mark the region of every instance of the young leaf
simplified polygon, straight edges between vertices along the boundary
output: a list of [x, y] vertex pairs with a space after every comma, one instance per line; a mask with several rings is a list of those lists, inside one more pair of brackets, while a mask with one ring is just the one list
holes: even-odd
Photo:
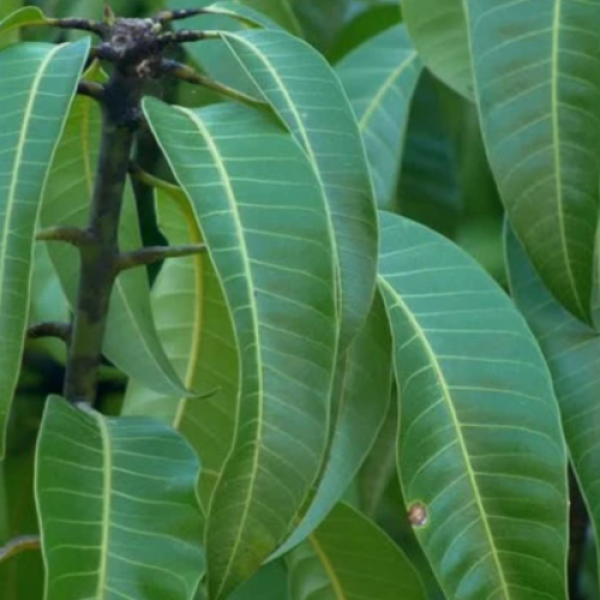
[[600, 450], [598, 443], [598, 434], [600, 427], [600, 340], [599, 334], [573, 317], [553, 298], [534, 270], [521, 245], [511, 230], [507, 227], [506, 246], [508, 275], [513, 298], [540, 342], [553, 376], [555, 390], [561, 407], [563, 425], [572, 463], [590, 514], [596, 535], [600, 532], [600, 479], [598, 469]]
[[59, 397], [50, 397], [41, 427], [37, 453], [36, 492], [47, 573], [46, 600], [79, 600], [83, 598], [136, 598], [147, 600], [192, 600], [203, 571], [203, 552], [201, 547], [202, 519], [195, 492], [199, 469], [198, 460], [189, 445], [174, 431], [158, 421], [141, 418], [106, 418], [90, 409], [75, 409]]
[[381, 213], [382, 238], [379, 283], [387, 305], [394, 339], [401, 428], [398, 443], [398, 464], [404, 494], [416, 534], [449, 600], [480, 600], [487, 597], [502, 600], [564, 599], [567, 544], [567, 461], [565, 445], [549, 372], [536, 342], [512, 303], [476, 262], [446, 239], [420, 225], [387, 213]]
[[329, 432], [328, 418], [338, 330], [336, 319], [333, 253], [326, 207], [317, 179], [299, 146], [266, 115], [244, 107], [224, 104], [193, 111], [147, 99], [144, 111], [178, 181], [191, 200], [232, 315], [239, 351], [242, 378], [235, 443], [212, 499], [207, 534], [210, 598], [219, 600], [250, 577], [283, 540], [296, 518], [319, 471]]
[[33, 25], [39, 25], [47, 23], [47, 19], [39, 8], [35, 7], [25, 7], [13, 12], [9, 9], [6, 13], [4, 8], [0, 8], [0, 47], [8, 40], [12, 41], [12, 37], [8, 34], [21, 27]]
[[289, 560], [290, 574], [290, 600], [309, 600], [317, 597], [324, 600], [425, 600], [426, 596], [420, 580], [414, 568], [400, 549], [383, 531], [361, 514], [343, 503], [335, 509], [305, 544], [292, 553]]
[[421, 63], [407, 35], [403, 25], [397, 25], [370, 39], [347, 56], [337, 65], [336, 70], [353, 106], [365, 144], [372, 174], [378, 208], [390, 209], [393, 204], [402, 157], [411, 102], [421, 71]]
[[[129, 376], [162, 393], [183, 394], [187, 391], [165, 354], [157, 334], [150, 303], [150, 291], [145, 269], [131, 269], [119, 275], [112, 296], [103, 351], [112, 362]], [[101, 111], [96, 101], [80, 95], [74, 102], [54, 160], [45, 191], [40, 218], [41, 228], [64, 226], [86, 227], [95, 181], [95, 171], [100, 149]], [[78, 250], [66, 244], [49, 243], [47, 248], [71, 307], [76, 305], [79, 276]], [[133, 190], [128, 183], [121, 217], [119, 241], [122, 250], [131, 251], [140, 249], [142, 242]], [[86, 73], [86, 78], [101, 83], [106, 77], [96, 65]]]
[[[123, 407], [122, 415], [143, 415], [161, 418], [183, 433], [196, 450], [202, 461], [201, 497], [206, 507], [230, 449], [233, 437], [239, 382], [239, 373], [237, 349], [228, 308], [217, 276], [208, 254], [169, 260], [164, 264], [152, 290], [152, 306], [161, 342], [175, 369], [188, 388], [216, 389], [216, 395], [201, 401], [178, 396], [166, 396], [149, 390], [136, 380], [130, 381]], [[179, 187], [164, 185], [157, 189], [157, 210], [160, 229], [172, 245], [200, 244], [201, 236], [191, 203]]]
[[600, 149], [600, 71], [596, 68], [597, 52], [595, 37], [600, 27], [600, 12], [598, 2], [540, 2], [533, 0], [504, 4], [493, 0], [467, 1], [477, 95], [486, 145], [491, 165], [512, 225], [547, 287], [573, 314], [590, 323], [594, 248], [599, 202], [600, 164], [596, 158]]
[[0, 328], [2, 339], [0, 346], [0, 459], [4, 456], [6, 423], [19, 372], [27, 322], [34, 233], [42, 193], [52, 159], [88, 53], [89, 40], [76, 44], [57, 45], [35, 44], [22, 44], [9, 47], [0, 53], [0, 70], [2, 77], [0, 93]]
[[365, 326], [338, 364], [335, 400], [336, 404], [336, 416], [328, 458], [312, 504], [293, 534], [277, 552], [275, 556], [282, 556], [301, 542], [323, 521], [346, 492], [374, 444], [386, 416], [390, 402], [392, 368], [391, 339], [382, 298], [376, 294], [371, 313]]
[[402, 0], [402, 9], [404, 21], [421, 59], [434, 74], [465, 98], [472, 100], [474, 95], [468, 29], [464, 5], [466, 0], [447, 0], [443, 3], [436, 0]]
[[338, 279], [341, 326], [340, 351], [344, 351], [363, 326], [371, 306], [375, 286], [377, 242], [378, 238], [375, 205], [365, 151], [351, 106], [335, 74], [320, 55], [303, 42], [280, 31], [249, 30], [240, 32], [224, 32], [222, 36], [255, 84], [303, 148], [311, 161], [328, 204], [331, 227], [334, 233], [336, 261], [339, 265]]

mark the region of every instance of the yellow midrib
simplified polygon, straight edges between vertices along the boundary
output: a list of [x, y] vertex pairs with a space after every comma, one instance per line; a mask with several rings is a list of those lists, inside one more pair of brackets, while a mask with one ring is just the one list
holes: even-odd
[[341, 583], [328, 557], [316, 538], [314, 534], [309, 537], [309, 541], [313, 549], [325, 571], [332, 586], [337, 600], [348, 600]]

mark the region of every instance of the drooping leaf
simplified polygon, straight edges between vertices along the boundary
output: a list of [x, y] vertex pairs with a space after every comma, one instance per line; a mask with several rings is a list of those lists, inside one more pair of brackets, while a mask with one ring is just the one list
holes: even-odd
[[384, 532], [360, 513], [346, 505], [340, 504], [313, 534], [309, 540], [290, 555], [290, 600], [311, 600], [317, 597], [321, 600], [362, 600], [367, 599], [388, 600], [425, 600], [426, 596], [416, 571], [399, 548]]
[[328, 435], [328, 416], [337, 337], [333, 253], [325, 202], [315, 176], [300, 147], [267, 116], [248, 108], [224, 104], [193, 111], [147, 99], [145, 113], [179, 183], [190, 198], [232, 315], [239, 352], [242, 379], [235, 443], [213, 496], [208, 522], [207, 539], [210, 599], [219, 600], [250, 577], [288, 534], [318, 474]]
[[474, 97], [469, 34], [464, 6], [466, 0], [447, 0], [443, 3], [436, 0], [402, 0], [403, 19], [421, 59], [432, 72], [449, 86], [471, 101]]
[[576, 316], [590, 323], [594, 243], [598, 216], [600, 165], [597, 160], [597, 152], [600, 148], [600, 74], [595, 63], [597, 57], [595, 37], [600, 25], [600, 6], [599, 2], [541, 2], [529, 0], [513, 4], [499, 3], [495, 0], [467, 1], [476, 88], [487, 152], [510, 221], [545, 283], [554, 295]]
[[371, 449], [384, 422], [390, 401], [392, 366], [390, 334], [381, 297], [377, 294], [367, 323], [339, 363], [337, 374], [336, 420], [332, 427], [333, 435], [324, 472], [311, 505], [293, 534], [277, 552], [276, 556], [282, 556], [303, 541], [324, 519], [345, 494]]
[[[119, 275], [112, 295], [103, 350], [107, 357], [127, 375], [162, 393], [183, 394], [185, 389], [167, 357], [158, 337], [151, 310], [148, 280], [144, 269], [132, 269]], [[101, 112], [97, 102], [90, 98], [81, 96], [75, 100], [54, 159], [44, 196], [40, 219], [41, 228], [60, 226], [87, 227], [100, 147], [101, 125]], [[77, 303], [79, 272], [78, 251], [70, 245], [50, 243], [48, 250], [66, 295], [72, 307]], [[121, 220], [119, 240], [122, 251], [138, 250], [142, 245], [136, 205], [131, 185], [127, 184]], [[89, 80], [104, 81], [105, 75], [94, 65], [86, 75]]]
[[[143, 415], [161, 418], [183, 433], [196, 450], [202, 462], [201, 497], [206, 507], [231, 446], [235, 424], [236, 405], [239, 383], [239, 373], [237, 349], [228, 308], [217, 276], [208, 255], [166, 260], [152, 290], [152, 307], [162, 345], [187, 388], [217, 389], [213, 397], [200, 401], [179, 396], [167, 396], [151, 391], [135, 380], [129, 382], [122, 415]], [[190, 201], [178, 187], [164, 186], [157, 189], [157, 213], [161, 230], [172, 245], [187, 245], [201, 243], [201, 235]]]
[[389, 209], [393, 206], [405, 140], [405, 133], [413, 95], [421, 70], [421, 63], [407, 35], [403, 25], [397, 25], [370, 39], [337, 64], [336, 70], [353, 106], [365, 144], [372, 174], [377, 204], [382, 209]]
[[14, 32], [22, 27], [33, 25], [41, 25], [46, 23], [47, 19], [40, 9], [36, 7], [32, 7], [18, 8], [22, 1], [14, 2], [3, 0], [0, 10], [0, 47], [7, 43], [16, 41], [14, 37]]
[[46, 600], [79, 600], [83, 598], [158, 600], [192, 600], [202, 574], [204, 561], [201, 543], [202, 519], [195, 492], [199, 469], [198, 460], [192, 449], [178, 433], [158, 421], [144, 418], [107, 418], [90, 409], [84, 410], [74, 408], [61, 398], [51, 397], [48, 402], [41, 429], [37, 452], [36, 492], [47, 572]]
[[398, 464], [402, 486], [416, 534], [449, 600], [480, 600], [484, 598], [519, 600], [564, 599], [567, 544], [567, 498], [565, 445], [549, 372], [537, 344], [514, 305], [477, 263], [446, 239], [420, 225], [387, 213], [380, 213], [382, 236], [379, 283], [387, 305], [394, 339], [400, 413]]
[[28, 314], [34, 231], [45, 181], [88, 52], [89, 42], [70, 45], [22, 44], [7, 48], [0, 53], [0, 70], [2, 77], [0, 92], [0, 328], [2, 339], [0, 346], [0, 458], [4, 456], [6, 423], [19, 372]]
[[375, 205], [364, 148], [353, 112], [339, 81], [322, 56], [301, 41], [280, 31], [248, 30], [249, 31], [222, 33], [224, 38], [255, 84], [304, 149], [314, 168], [328, 205], [331, 225], [335, 236], [335, 252], [339, 270], [338, 274], [341, 329], [340, 351], [345, 350], [364, 324], [371, 305], [375, 286], [377, 229]]
[[536, 273], [522, 247], [509, 227], [506, 240], [507, 266], [512, 296], [539, 341], [553, 376], [555, 390], [560, 404], [564, 429], [572, 463], [596, 533], [600, 532], [600, 479], [597, 466], [600, 459], [600, 447], [597, 442], [600, 427], [600, 335], [576, 319], [553, 298]]
[[308, 42], [324, 54], [328, 54], [333, 44], [344, 24], [350, 0], [329, 0], [325, 2], [316, 2], [312, 0], [290, 0]]

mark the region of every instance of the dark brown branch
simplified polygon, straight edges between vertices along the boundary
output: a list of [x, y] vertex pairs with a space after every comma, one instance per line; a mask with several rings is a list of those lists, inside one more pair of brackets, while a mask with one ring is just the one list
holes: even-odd
[[36, 241], [59, 242], [66, 242], [78, 248], [86, 247], [93, 243], [93, 237], [89, 231], [75, 227], [61, 226], [57, 227], [52, 227], [39, 231], [36, 235]]
[[41, 548], [41, 541], [39, 536], [35, 535], [29, 535], [16, 538], [3, 547], [0, 548], [0, 563], [24, 552], [38, 550]]
[[188, 19], [196, 16], [201, 15], [206, 13], [205, 9], [201, 8], [194, 9], [188, 9], [167, 11], [163, 11], [159, 13], [154, 17], [154, 21], [162, 24], [167, 23], [178, 20]]
[[198, 244], [196, 245], [172, 246], [164, 246], [148, 247], [135, 251], [121, 254], [117, 263], [117, 270], [120, 272], [141, 266], [146, 266], [171, 258], [178, 258], [191, 256], [206, 252], [206, 248], [204, 244]]
[[70, 29], [89, 32], [93, 33], [101, 37], [105, 36], [107, 30], [106, 25], [89, 19], [73, 18], [57, 18], [53, 19], [48, 19], [45, 24], [63, 29]]
[[176, 61], [170, 60], [163, 60], [161, 64], [161, 68], [164, 73], [175, 77], [190, 84], [200, 85], [232, 99], [238, 101], [256, 108], [264, 108], [268, 105], [260, 100], [198, 73], [193, 69]]
[[104, 97], [104, 86], [100, 84], [93, 82], [83, 80], [79, 82], [77, 92], [78, 94], [92, 98], [99, 101], [102, 101]]
[[27, 334], [30, 339], [38, 339], [51, 337], [60, 339], [68, 344], [71, 336], [71, 325], [67, 323], [53, 322], [43, 322], [35, 325], [29, 328]]
[[188, 30], [179, 30], [181, 31], [167, 32], [159, 36], [158, 37], [158, 41], [161, 46], [165, 46], [170, 44], [174, 44], [203, 41], [209, 39], [219, 39], [219, 32]]

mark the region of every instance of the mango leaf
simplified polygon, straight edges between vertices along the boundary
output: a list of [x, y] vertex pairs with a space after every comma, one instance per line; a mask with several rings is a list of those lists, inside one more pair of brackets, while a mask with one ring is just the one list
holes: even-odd
[[600, 10], [597, 2], [540, 2], [528, 0], [515, 4], [505, 5], [494, 0], [467, 2], [478, 101], [488, 156], [512, 225], [545, 284], [567, 309], [581, 319], [591, 322], [591, 306], [594, 246], [598, 212], [600, 167], [597, 158], [600, 142], [600, 73], [594, 64], [597, 56], [595, 43], [591, 41], [600, 27]]
[[312, 0], [291, 0], [294, 11], [307, 40], [310, 44], [324, 54], [328, 53], [344, 24], [350, 0], [329, 0], [325, 2], [316, 2]]
[[191, 200], [232, 315], [240, 358], [241, 386], [235, 443], [212, 499], [207, 529], [209, 593], [212, 600], [221, 599], [250, 577], [283, 540], [295, 520], [319, 471], [328, 438], [328, 417], [338, 329], [336, 320], [333, 251], [326, 208], [321, 190], [308, 161], [297, 144], [266, 115], [246, 107], [224, 104], [193, 111], [147, 99], [144, 106], [148, 120], [178, 182]]
[[600, 407], [598, 401], [600, 394], [600, 335], [589, 327], [577, 320], [558, 303], [544, 286], [511, 229], [507, 227], [506, 242], [507, 266], [512, 296], [540, 343], [553, 376], [555, 390], [561, 407], [563, 425], [572, 463], [596, 533], [600, 532], [600, 479], [597, 466], [600, 459], [600, 447], [597, 442], [600, 429]]
[[567, 459], [558, 408], [548, 370], [535, 339], [510, 300], [474, 260], [440, 235], [396, 215], [381, 212], [382, 239], [379, 283], [387, 305], [394, 339], [400, 415], [398, 462], [402, 486], [415, 532], [449, 600], [480, 600], [485, 597], [505, 600], [564, 599], [567, 544]]
[[19, 372], [27, 324], [34, 232], [43, 190], [53, 156], [88, 53], [89, 45], [88, 41], [71, 45], [23, 44], [10, 47], [0, 52], [0, 71], [3, 77], [0, 93], [0, 329], [3, 338], [0, 347], [0, 459], [4, 456], [6, 423]]
[[303, 541], [324, 519], [345, 494], [371, 449], [384, 422], [390, 402], [392, 368], [391, 339], [382, 298], [377, 294], [367, 323], [339, 363], [337, 373], [336, 419], [332, 427], [333, 435], [327, 461], [312, 504], [293, 534], [277, 552], [275, 556], [282, 556]]
[[436, 0], [401, 0], [403, 19], [420, 57], [429, 69], [447, 85], [469, 100], [473, 100], [474, 94], [468, 28], [464, 5], [470, 0], [447, 0], [443, 3]]
[[[3, 5], [0, 9], [0, 43], [4, 44], [7, 40], [11, 42], [16, 41], [13, 36], [15, 31], [21, 27], [46, 24], [48, 20], [39, 8], [35, 7], [29, 7], [21, 8], [13, 12], [14, 8], [10, 3], [4, 9], [5, 0], [3, 0]], [[16, 7], [23, 2], [13, 3]], [[7, 35], [12, 32], [12, 35]]]
[[271, 563], [260, 569], [256, 575], [230, 596], [227, 600], [289, 600], [287, 576], [286, 569], [281, 561]]
[[425, 600], [426, 596], [419, 578], [414, 568], [400, 549], [382, 530], [360, 513], [346, 505], [339, 504], [307, 542], [292, 553], [289, 558], [290, 578], [290, 600], [307, 600], [317, 597], [323, 600], [362, 600], [367, 599], [388, 600]]
[[421, 63], [407, 35], [403, 25], [398, 25], [368, 40], [341, 61], [336, 67], [336, 71], [348, 95], [355, 112], [367, 151], [378, 207], [384, 209], [389, 209], [393, 206], [402, 157], [411, 102], [421, 71]]
[[199, 464], [194, 452], [179, 434], [158, 421], [142, 418], [106, 418], [91, 409], [75, 409], [59, 397], [50, 397], [48, 402], [41, 429], [37, 452], [36, 494], [39, 512], [47, 577], [46, 600], [79, 600], [83, 598], [135, 598], [141, 600], [192, 600], [202, 574], [204, 561], [201, 545], [202, 518], [195, 493]]
[[[151, 309], [149, 283], [144, 269], [133, 269], [119, 275], [112, 295], [103, 352], [115, 365], [128, 375], [142, 382], [148, 387], [163, 393], [186, 394], [186, 389], [170, 363], [158, 338]], [[75, 100], [56, 154], [45, 191], [40, 219], [41, 227], [67, 226], [86, 227], [95, 180], [95, 172], [100, 148], [101, 120], [100, 108], [93, 99], [81, 96]], [[72, 307], [76, 306], [79, 275], [78, 251], [66, 244], [50, 243], [48, 250], [66, 295]], [[142, 245], [136, 205], [131, 187], [128, 183], [120, 226], [120, 246], [125, 252], [139, 249]], [[85, 75], [90, 80], [103, 81], [106, 76], [95, 66]]]
[[[166, 396], [148, 389], [136, 380], [130, 380], [122, 411], [122, 415], [147, 415], [162, 419], [183, 433], [196, 450], [203, 465], [200, 484], [201, 499], [206, 507], [231, 446], [234, 431], [239, 381], [237, 348], [227, 305], [217, 275], [207, 254], [169, 260], [165, 262], [152, 290], [152, 306], [161, 342], [175, 369], [188, 388], [217, 389], [215, 395], [208, 399], [200, 401], [180, 396]], [[157, 189], [157, 211], [160, 229], [172, 245], [196, 244], [201, 242], [201, 236], [190, 201], [177, 186], [161, 184]]]
[[222, 36], [263, 95], [303, 148], [311, 161], [328, 204], [330, 222], [335, 238], [335, 256], [339, 269], [338, 273], [341, 328], [340, 352], [344, 351], [363, 326], [371, 306], [375, 284], [377, 242], [378, 238], [375, 205], [365, 151], [354, 115], [341, 84], [321, 55], [303, 42], [280, 31], [249, 30], [240, 32], [224, 32]]
[[299, 26], [294, 14], [289, 5], [288, 0], [240, 0], [238, 1], [225, 1], [208, 4], [205, 10], [207, 14], [227, 16], [237, 20], [244, 25], [252, 27], [276, 28], [280, 26], [293, 33], [299, 33]]

